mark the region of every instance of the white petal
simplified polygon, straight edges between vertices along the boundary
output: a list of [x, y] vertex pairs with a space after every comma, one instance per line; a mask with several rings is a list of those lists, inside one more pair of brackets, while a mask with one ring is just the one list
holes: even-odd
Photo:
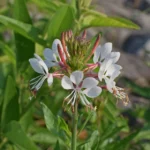
[[46, 74], [48, 73], [48, 69], [45, 63], [39, 55], [35, 54], [33, 55], [37, 58], [38, 62], [44, 70]]
[[111, 75], [115, 72], [117, 72], [123, 68], [119, 65], [115, 64], [111, 64], [108, 68], [106, 74], [106, 76], [113, 76]]
[[102, 90], [100, 87], [96, 86], [95, 87], [86, 89], [82, 92], [88, 96], [88, 97], [93, 98], [97, 97], [101, 92]]
[[64, 89], [74, 89], [73, 85], [69, 77], [65, 76], [64, 75], [61, 81], [61, 84]]
[[58, 66], [58, 63], [57, 62], [53, 62], [46, 60], [44, 61], [48, 68], [55, 67], [53, 66]]
[[96, 49], [94, 53], [93, 62], [96, 63], [99, 61], [100, 54], [100, 50], [101, 46], [99, 45]]
[[98, 73], [98, 77], [101, 82], [103, 78], [105, 73], [109, 67], [112, 63], [113, 61], [110, 59], [105, 59], [107, 60], [103, 60], [105, 61], [101, 64], [100, 69]]
[[81, 71], [76, 71], [72, 72], [72, 74], [70, 76], [71, 81], [75, 84], [78, 85], [80, 85], [78, 84], [82, 81], [83, 77], [83, 72]]
[[42, 74], [46, 74], [45, 73], [42, 66], [40, 65], [38, 60], [35, 58], [31, 58], [33, 59], [29, 59], [29, 61], [31, 65], [35, 72]]
[[47, 47], [44, 51], [44, 56], [46, 60], [53, 61], [57, 62], [56, 56], [52, 50], [48, 48]]
[[114, 81], [107, 78], [106, 80], [105, 78], [106, 85], [109, 92], [113, 93], [113, 88], [114, 88], [116, 83]]
[[107, 54], [110, 54], [112, 50], [112, 43], [105, 43], [101, 48], [101, 59], [100, 57], [101, 61], [109, 55]]
[[45, 74], [48, 74], [48, 68], [44, 61], [42, 60], [40, 61], [39, 62], [39, 63], [43, 68], [45, 72]]
[[35, 54], [34, 55], [39, 61], [43, 59], [39, 56], [40, 55]]
[[120, 56], [120, 52], [111, 52], [107, 57], [111, 59], [113, 59], [113, 63], [115, 63], [119, 60]]
[[121, 72], [119, 71], [115, 71], [112, 75], [110, 79], [113, 80], [117, 77], [118, 77]]
[[95, 78], [91, 77], [87, 77], [89, 78], [84, 79], [82, 85], [81, 89], [82, 88], [90, 88], [95, 86], [99, 83], [98, 82]]
[[48, 85], [49, 86], [51, 86], [53, 82], [53, 75], [51, 74], [49, 74], [47, 79]]

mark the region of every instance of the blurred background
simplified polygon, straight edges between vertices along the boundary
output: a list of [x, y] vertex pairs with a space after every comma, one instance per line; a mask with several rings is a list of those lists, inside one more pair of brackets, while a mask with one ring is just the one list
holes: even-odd
[[[140, 26], [141, 30], [136, 30], [120, 28], [113, 28], [109, 27], [105, 28], [91, 28], [87, 30], [88, 37], [89, 39], [94, 36], [99, 32], [102, 32], [101, 43], [102, 45], [106, 42], [113, 42], [113, 51], [117, 51], [121, 52], [121, 57], [118, 63], [120, 65], [123, 67], [121, 75], [117, 82], [118, 86], [122, 87], [126, 89], [128, 93], [130, 102], [128, 106], [124, 107], [121, 101], [115, 104], [121, 112], [121, 115], [127, 119], [127, 122], [131, 131], [135, 129], [141, 129], [140, 133], [132, 144], [131, 150], [135, 149], [136, 150], [150, 150], [150, 0], [93, 0], [92, 4], [95, 9], [110, 16], [120, 16], [131, 20]], [[0, 96], [0, 104], [3, 103], [3, 95], [6, 86], [6, 82], [8, 75], [16, 76], [16, 72], [14, 72], [14, 59], [10, 59], [16, 50], [14, 42], [14, 36], [13, 32], [6, 27], [0, 23]], [[38, 128], [36, 129], [33, 127], [38, 126], [43, 127], [45, 125], [40, 108], [40, 104], [36, 102], [35, 108], [33, 108], [34, 115], [30, 117], [27, 127], [32, 121], [33, 125], [29, 132], [33, 134], [32, 139], [35, 142], [40, 143], [42, 148], [49, 147], [42, 144], [45, 143], [47, 145], [52, 142], [54, 137], [49, 137], [44, 129]], [[62, 105], [62, 99], [66, 94], [63, 90], [58, 95], [56, 91], [60, 89], [59, 84], [56, 80], [55, 87], [49, 89], [48, 92], [51, 93], [47, 96], [44, 96], [46, 87], [42, 88], [37, 97], [40, 101], [44, 101], [51, 109], [54, 114], [62, 114], [68, 121], [70, 118], [70, 114], [64, 114], [63, 110], [59, 111]], [[46, 23], [48, 19], [51, 19], [51, 15], [47, 9], [42, 9], [37, 0], [27, 0], [27, 5], [33, 24], [43, 32], [46, 28]], [[19, 84], [18, 89], [23, 88], [22, 92], [18, 94], [25, 97], [24, 103], [27, 104], [29, 100], [28, 98], [31, 96], [28, 87], [28, 82], [34, 75], [32, 70], [29, 66], [27, 67], [28, 62], [26, 62], [23, 68], [19, 70], [20, 74], [19, 77], [17, 76], [16, 80]], [[13, 0], [0, 0], [0, 13], [7, 16], [11, 17], [12, 13], [12, 8]], [[44, 48], [37, 44], [35, 45], [37, 54], [42, 54], [43, 49]], [[88, 135], [86, 130], [84, 130], [79, 138], [86, 139]], [[41, 138], [44, 134], [45, 138], [47, 135], [47, 140]], [[49, 101], [49, 96], [50, 96], [53, 101]], [[33, 124], [33, 119], [35, 122]]]

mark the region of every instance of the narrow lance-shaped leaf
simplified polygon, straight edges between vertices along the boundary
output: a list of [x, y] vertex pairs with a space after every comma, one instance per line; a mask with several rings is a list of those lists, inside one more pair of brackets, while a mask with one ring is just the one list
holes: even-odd
[[45, 44], [46, 46], [46, 40], [45, 42], [42, 38], [38, 37], [40, 36], [39, 31], [38, 29], [33, 26], [29, 24], [25, 23], [22, 22], [8, 17], [1, 15], [0, 16], [0, 23], [4, 24], [7, 27], [12, 30], [13, 30], [18, 33], [31, 40], [32, 40], [32, 41], [44, 46]]
[[62, 32], [67, 30], [72, 29], [72, 27], [74, 23], [74, 19], [73, 8], [69, 6], [63, 6], [60, 10], [59, 9], [53, 17], [49, 25], [48, 32], [48, 41], [50, 41], [50, 43], [56, 38], [60, 38], [60, 36]]
[[41, 1], [37, 0], [30, 0], [33, 2], [39, 7], [43, 9], [45, 12], [45, 10], [50, 13], [54, 13], [55, 12], [59, 9], [60, 9], [60, 7], [65, 5], [67, 4], [60, 2], [62, 1], [58, 1], [44, 0]]
[[[17, 56], [17, 60], [18, 64], [19, 64], [24, 61], [26, 61], [33, 56], [35, 49], [35, 45], [33, 41], [23, 36], [22, 35], [15, 32], [15, 40], [17, 52], [16, 51]], [[32, 24], [32, 22], [27, 9], [25, 3], [25, 1], [23, 0], [19, 1], [21, 0], [15, 0], [14, 3], [13, 15], [15, 19], [23, 22], [26, 23]]]
[[2, 117], [1, 124], [2, 128], [8, 123], [12, 120], [18, 120], [19, 118], [19, 110], [18, 97], [18, 93], [16, 89], [14, 80], [10, 75], [7, 80], [6, 86], [5, 88], [4, 99], [2, 111]]
[[96, 13], [94, 16], [93, 12], [92, 14], [89, 14], [85, 16], [83, 16], [82, 20], [79, 22], [83, 25], [81, 25], [81, 30], [84, 30], [85, 28], [94, 27], [117, 27], [126, 28], [139, 29], [139, 26], [134, 23], [131, 21], [130, 20], [118, 17], [109, 17], [101, 15], [98, 16]]
[[44, 117], [46, 125], [46, 126], [48, 129], [48, 130], [52, 132], [52, 130], [56, 129], [57, 123], [56, 122], [56, 118], [49, 109], [44, 103], [41, 103], [43, 109]]
[[28, 138], [26, 134], [23, 130], [20, 125], [17, 121], [13, 121], [9, 123], [5, 128], [4, 135], [14, 144], [21, 150], [21, 149], [28, 150], [38, 150], [38, 149], [32, 141]]

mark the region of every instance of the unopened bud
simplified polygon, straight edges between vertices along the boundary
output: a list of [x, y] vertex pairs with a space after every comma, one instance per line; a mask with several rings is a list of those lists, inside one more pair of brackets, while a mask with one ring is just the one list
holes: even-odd
[[82, 38], [85, 39], [86, 39], [87, 33], [85, 29], [82, 35]]
[[58, 46], [58, 52], [61, 60], [65, 65], [66, 63], [66, 62], [63, 51], [58, 43], [57, 48]]
[[68, 59], [69, 57], [66, 47], [65, 38], [66, 37], [67, 37], [65, 33], [67, 32], [64, 33], [64, 31], [61, 35], [61, 40], [63, 49], [65, 54]]

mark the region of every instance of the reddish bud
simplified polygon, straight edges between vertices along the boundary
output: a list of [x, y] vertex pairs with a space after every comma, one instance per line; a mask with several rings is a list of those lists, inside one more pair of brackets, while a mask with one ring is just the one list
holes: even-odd
[[66, 60], [65, 60], [63, 51], [58, 43], [57, 48], [58, 46], [58, 51], [61, 61], [65, 64], [66, 64]]
[[66, 47], [65, 39], [66, 37], [66, 31], [64, 34], [64, 31], [61, 35], [61, 40], [63, 49], [67, 58], [69, 57]]
[[87, 33], [85, 29], [82, 35], [82, 38], [85, 39], [86, 39]]
[[93, 48], [89, 56], [86, 60], [85, 63], [89, 60], [94, 53], [99, 44], [100, 40], [100, 36], [98, 34], [98, 36], [95, 43]]
[[100, 40], [100, 36], [98, 34], [98, 36], [95, 43], [93, 48], [91, 52], [91, 55], [93, 55], [95, 51], [99, 44]]

